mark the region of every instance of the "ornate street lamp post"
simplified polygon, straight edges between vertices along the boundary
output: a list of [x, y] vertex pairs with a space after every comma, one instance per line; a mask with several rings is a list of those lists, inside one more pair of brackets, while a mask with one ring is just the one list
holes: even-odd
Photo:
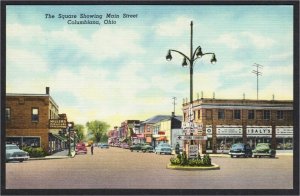
[[[183, 61], [182, 65], [183, 67], [187, 67], [189, 64], [190, 72], [190, 105], [192, 108], [193, 98], [193, 70], [194, 62], [198, 59], [205, 55], [211, 54], [210, 55], [212, 56], [211, 61], [211, 63], [215, 63], [217, 61], [216, 58], [215, 53], [203, 53], [201, 48], [199, 45], [193, 52], [193, 22], [192, 20], [190, 25], [191, 27], [190, 50], [190, 55], [189, 57], [183, 53], [177, 50], [171, 49], [169, 49], [167, 54], [166, 58], [168, 61], [172, 60], [172, 57], [171, 52], [175, 52], [178, 53], [183, 56]], [[194, 122], [193, 121], [193, 118], [190, 118], [190, 123]], [[193, 144], [193, 140], [191, 140], [191, 144]], [[193, 134], [194, 133], [190, 133], [191, 137]]]

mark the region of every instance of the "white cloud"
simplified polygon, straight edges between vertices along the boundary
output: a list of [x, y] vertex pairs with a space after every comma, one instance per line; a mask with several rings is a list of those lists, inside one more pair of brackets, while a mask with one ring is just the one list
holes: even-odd
[[218, 44], [223, 44], [230, 48], [235, 49], [237, 49], [241, 47], [241, 45], [240, 41], [237, 37], [230, 33], [226, 33], [222, 35], [220, 35], [220, 36], [217, 40], [216, 38], [216, 42], [220, 43]]

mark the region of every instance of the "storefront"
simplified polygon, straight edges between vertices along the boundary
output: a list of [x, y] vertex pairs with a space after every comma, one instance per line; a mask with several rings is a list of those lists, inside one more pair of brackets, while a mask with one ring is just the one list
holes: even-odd
[[246, 130], [247, 136], [247, 141], [253, 150], [255, 147], [258, 143], [270, 143], [271, 145], [272, 137], [272, 127], [270, 126], [247, 126]]
[[243, 131], [242, 126], [221, 125], [220, 125], [217, 125], [216, 128], [216, 133], [217, 141], [216, 145], [217, 149], [217, 153], [228, 153], [230, 149], [233, 144], [238, 143], [243, 141], [243, 134], [242, 136]]
[[276, 150], [283, 151], [288, 151], [288, 152], [293, 150], [293, 126], [277, 126], [276, 129]]
[[19, 146], [19, 148], [30, 146], [33, 147], [41, 147], [41, 138], [38, 136], [9, 136], [11, 137], [6, 137], [6, 143], [13, 144], [15, 144]]

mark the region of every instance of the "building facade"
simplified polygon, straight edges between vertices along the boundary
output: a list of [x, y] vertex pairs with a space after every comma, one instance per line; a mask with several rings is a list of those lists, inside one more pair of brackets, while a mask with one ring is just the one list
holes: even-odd
[[6, 94], [5, 122], [6, 130], [6, 143], [15, 143], [20, 147], [27, 146], [38, 147], [42, 147], [46, 152], [51, 153], [62, 149], [66, 147], [66, 139], [62, 135], [64, 130], [58, 129], [49, 129], [49, 119], [59, 119], [63, 116], [66, 120], [66, 115], [59, 115], [59, 107], [52, 98], [49, 93], [50, 90], [48, 86], [46, 89], [46, 94]]
[[[265, 100], [236, 100], [232, 99], [228, 100], [222, 99], [198, 99], [192, 103], [192, 113], [195, 123], [201, 128], [193, 134], [207, 136], [207, 140], [197, 141], [202, 148], [202, 153], [212, 153], [228, 152], [232, 144], [240, 142], [249, 143], [253, 149], [257, 143], [270, 143], [274, 149], [279, 150], [291, 151], [293, 147], [293, 101]], [[188, 117], [191, 104], [187, 103], [183, 104], [184, 122], [188, 122]]]

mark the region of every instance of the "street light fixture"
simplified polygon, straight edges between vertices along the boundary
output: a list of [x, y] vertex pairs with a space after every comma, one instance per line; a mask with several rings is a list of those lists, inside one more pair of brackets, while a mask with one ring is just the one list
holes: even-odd
[[[192, 107], [193, 99], [193, 70], [194, 62], [198, 59], [205, 55], [210, 55], [212, 56], [210, 61], [211, 61], [212, 64], [216, 63], [217, 61], [215, 53], [210, 53], [212, 52], [207, 53], [203, 53], [202, 50], [202, 49], [199, 45], [193, 52], [193, 22], [192, 20], [190, 25], [191, 27], [190, 50], [190, 57], [189, 57], [183, 53], [177, 50], [171, 49], [169, 49], [167, 54], [166, 56], [166, 60], [171, 61], [172, 59], [172, 57], [171, 52], [175, 52], [183, 56], [183, 61], [182, 65], [183, 67], [187, 67], [188, 65], [187, 61], [189, 62], [190, 74], [190, 104]], [[194, 119], [190, 119], [191, 124], [193, 120]], [[193, 144], [193, 140], [191, 140], [191, 144]], [[190, 135], [193, 135], [193, 133], [190, 133]]]

